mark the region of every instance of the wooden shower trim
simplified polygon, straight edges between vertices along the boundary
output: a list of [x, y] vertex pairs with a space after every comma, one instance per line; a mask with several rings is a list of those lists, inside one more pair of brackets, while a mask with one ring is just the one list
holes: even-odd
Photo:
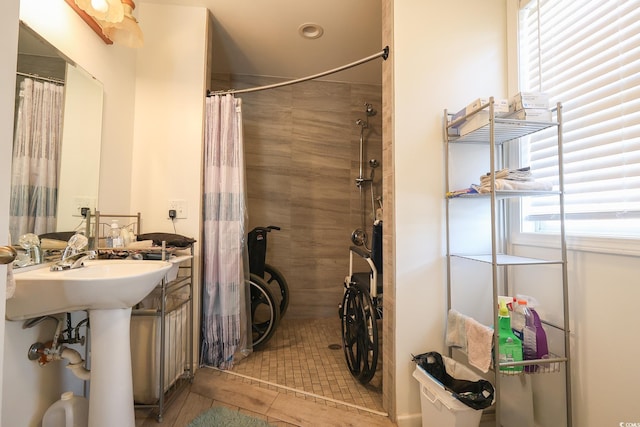
[[74, 0], [64, 0], [90, 27], [105, 43], [109, 45], [113, 44], [113, 41], [110, 39], [103, 33], [102, 28], [94, 19], [81, 9], [77, 5]]

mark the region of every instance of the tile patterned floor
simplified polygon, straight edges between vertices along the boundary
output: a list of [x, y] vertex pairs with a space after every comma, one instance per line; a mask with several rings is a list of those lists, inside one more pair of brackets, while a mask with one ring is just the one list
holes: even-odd
[[377, 372], [369, 384], [364, 386], [352, 377], [347, 367], [341, 344], [340, 320], [336, 314], [335, 318], [315, 319], [290, 319], [285, 317], [269, 342], [260, 350], [254, 352], [248, 357], [236, 363], [227, 377], [236, 376], [238, 380], [281, 392], [302, 396], [319, 403], [324, 402], [327, 406], [337, 407], [346, 405], [363, 412], [386, 413], [382, 406], [381, 359], [379, 359]]
[[386, 417], [361, 411], [352, 407], [333, 407], [309, 400], [307, 395], [293, 396], [281, 391], [269, 390], [237, 380], [237, 376], [211, 368], [202, 368], [197, 370], [193, 383], [179, 391], [174, 401], [169, 405], [163, 415], [162, 424], [158, 423], [152, 410], [137, 410], [135, 427], [187, 427], [198, 415], [211, 408], [221, 406], [267, 421], [272, 427], [325, 427], [329, 426], [352, 427], [398, 427]]

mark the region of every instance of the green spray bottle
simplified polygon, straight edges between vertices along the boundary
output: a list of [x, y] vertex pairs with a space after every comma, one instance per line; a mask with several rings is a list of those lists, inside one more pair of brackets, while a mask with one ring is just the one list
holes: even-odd
[[[522, 342], [513, 333], [510, 322], [509, 312], [504, 301], [501, 301], [498, 315], [499, 325], [499, 362], [514, 362], [523, 360], [523, 353]], [[523, 370], [523, 366], [508, 366], [504, 367], [500, 366], [500, 371], [513, 372], [520, 372]]]

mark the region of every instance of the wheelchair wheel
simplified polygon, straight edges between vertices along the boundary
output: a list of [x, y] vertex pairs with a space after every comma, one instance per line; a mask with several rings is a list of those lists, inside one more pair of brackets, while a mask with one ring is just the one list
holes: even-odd
[[341, 307], [343, 348], [348, 367], [352, 375], [357, 378], [360, 383], [367, 384], [373, 377], [376, 371], [378, 356], [378, 334], [375, 309], [368, 291], [352, 285], [346, 289]]
[[279, 307], [269, 287], [264, 280], [255, 274], [250, 274], [250, 286], [251, 312], [253, 348], [258, 349], [265, 345], [272, 336], [279, 322], [280, 314]]
[[280, 318], [281, 320], [287, 310], [289, 303], [289, 289], [288, 284], [284, 276], [278, 269], [271, 265], [265, 263], [264, 272], [264, 281], [270, 285], [275, 282], [278, 286], [277, 292], [281, 296], [280, 305]]

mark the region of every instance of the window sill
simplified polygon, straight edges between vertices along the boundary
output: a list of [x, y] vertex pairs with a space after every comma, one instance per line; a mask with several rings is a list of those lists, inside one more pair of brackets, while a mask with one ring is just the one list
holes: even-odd
[[[567, 236], [567, 250], [631, 256], [636, 256], [640, 257], [640, 240], [635, 238]], [[527, 233], [517, 232], [512, 234], [512, 244], [538, 247], [555, 248], [559, 248], [559, 239], [557, 234]]]

